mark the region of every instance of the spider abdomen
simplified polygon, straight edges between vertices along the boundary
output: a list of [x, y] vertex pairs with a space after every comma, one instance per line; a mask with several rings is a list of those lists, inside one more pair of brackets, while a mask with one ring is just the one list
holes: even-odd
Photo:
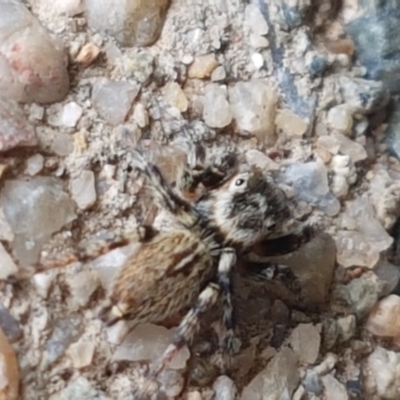
[[102, 319], [110, 325], [120, 319], [130, 319], [138, 323], [149, 322], [155, 323], [160, 322], [174, 315], [193, 304], [206, 282], [213, 278], [215, 272], [213, 268], [213, 260], [209, 250], [197, 235], [187, 230], [175, 230], [167, 233], [161, 233], [140, 247], [137, 252], [127, 259], [118, 276], [114, 285], [108, 306], [103, 309]]

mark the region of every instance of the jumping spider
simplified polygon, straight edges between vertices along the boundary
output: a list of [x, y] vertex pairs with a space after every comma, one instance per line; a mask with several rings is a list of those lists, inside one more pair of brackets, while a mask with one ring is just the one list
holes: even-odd
[[[291, 215], [284, 192], [278, 187], [270, 175], [255, 167], [237, 163], [236, 157], [230, 154], [218, 168], [210, 167], [191, 172], [185, 170], [176, 189], [168, 185], [158, 167], [150, 163], [137, 150], [132, 150], [134, 167], [144, 174], [148, 189], [158, 207], [165, 208], [175, 217], [178, 228], [164, 232], [145, 225], [138, 227], [135, 233], [126, 238], [124, 242], [141, 241], [139, 249], [126, 260], [117, 277], [109, 297], [99, 313], [100, 318], [109, 326], [122, 319], [129, 319], [137, 324], [146, 322], [159, 323], [189, 308], [177, 329], [174, 339], [160, 359], [150, 367], [150, 382], [155, 383], [159, 374], [168, 364], [176, 352], [186, 344], [190, 343], [198, 329], [200, 317], [215, 304], [220, 295], [223, 299], [223, 319], [224, 337], [220, 344], [224, 355], [234, 353], [234, 334], [235, 326], [232, 299], [231, 275], [238, 257], [243, 257], [255, 244], [267, 249], [269, 237], [281, 229]], [[193, 190], [201, 182], [209, 190], [193, 202], [179, 193]], [[286, 237], [290, 252], [304, 243], [300, 235], [293, 234]], [[146, 385], [136, 393], [136, 399], [146, 399], [155, 394], [151, 385]], [[109, 243], [95, 250], [99, 254], [123, 243]], [[280, 242], [286, 239], [271, 240], [272, 253], [279, 252]], [[94, 252], [86, 248], [78, 258], [92, 258]], [[265, 265], [254, 273], [265, 278]], [[280, 266], [271, 266], [272, 278]]]

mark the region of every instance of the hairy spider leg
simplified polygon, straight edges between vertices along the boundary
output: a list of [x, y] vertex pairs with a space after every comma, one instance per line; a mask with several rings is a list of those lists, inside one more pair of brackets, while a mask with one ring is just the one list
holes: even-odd
[[154, 385], [160, 373], [165, 369], [177, 352], [185, 346], [191, 343], [195, 335], [198, 331], [200, 327], [200, 319], [217, 301], [220, 291], [219, 285], [215, 283], [210, 283], [200, 294], [196, 303], [186, 315], [183, 319], [178, 327], [174, 337], [172, 341], [163, 354], [151, 367], [149, 374], [149, 378], [143, 385], [135, 391], [134, 398], [139, 400], [151, 398], [159, 389], [158, 385]]

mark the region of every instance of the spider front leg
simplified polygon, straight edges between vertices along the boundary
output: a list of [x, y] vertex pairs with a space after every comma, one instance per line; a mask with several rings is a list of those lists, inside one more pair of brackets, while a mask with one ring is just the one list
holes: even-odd
[[245, 262], [245, 271], [246, 275], [259, 282], [263, 282], [268, 281], [281, 283], [295, 294], [301, 294], [301, 285], [298, 279], [291, 269], [286, 265], [279, 264], [268, 262]]
[[189, 197], [193, 195], [200, 184], [201, 184], [208, 190], [212, 189], [222, 184], [235, 172], [238, 162], [238, 157], [233, 153], [229, 153], [219, 161], [215, 160], [209, 165], [205, 167], [199, 165], [192, 169], [184, 168], [181, 173], [177, 183], [178, 189]]
[[237, 260], [236, 253], [233, 248], [224, 248], [221, 253], [218, 266], [218, 282], [221, 290], [223, 301], [223, 333], [220, 345], [221, 351], [223, 355], [227, 355], [228, 359], [227, 362], [229, 368], [230, 360], [230, 356], [235, 353], [235, 345], [234, 341], [235, 337], [235, 328], [236, 324], [232, 299], [232, 274], [233, 268], [236, 264]]
[[293, 252], [297, 250], [301, 247], [315, 238], [317, 234], [317, 230], [311, 226], [307, 225], [303, 226], [299, 232], [295, 232], [282, 236], [275, 238], [267, 238], [262, 241], [252, 248], [253, 261], [256, 256], [261, 257], [268, 257], [280, 255], [285, 255]]
[[244, 264], [245, 274], [260, 282], [267, 281], [279, 282], [295, 294], [301, 294], [301, 285], [293, 271], [287, 265], [277, 264], [270, 261], [269, 257], [289, 254], [297, 250], [304, 245], [312, 240], [316, 235], [317, 231], [313, 227], [306, 225], [299, 232], [295, 232], [287, 235], [271, 239], [265, 239], [251, 249], [249, 253], [244, 256]]
[[151, 367], [149, 376], [144, 385], [136, 390], [134, 394], [136, 399], [140, 400], [154, 397], [159, 389], [159, 385], [157, 383], [157, 378], [161, 372], [165, 369], [177, 352], [186, 345], [191, 343], [200, 326], [200, 317], [204, 314], [215, 304], [218, 298], [220, 290], [219, 286], [214, 283], [210, 283], [200, 294], [196, 303], [183, 319], [178, 327], [172, 342], [167, 348], [164, 353]]
[[[63, 267], [74, 262], [88, 262], [112, 250], [126, 245], [130, 243], [138, 242], [143, 243], [151, 239], [158, 234], [157, 230], [151, 226], [143, 225], [137, 227], [132, 233], [116, 240], [98, 240], [91, 242], [86, 245], [79, 245], [76, 251], [58, 259], [54, 260], [48, 260], [44, 263], [39, 263], [35, 264], [30, 272], [37, 273], [57, 268]], [[31, 273], [27, 276], [30, 277]]]

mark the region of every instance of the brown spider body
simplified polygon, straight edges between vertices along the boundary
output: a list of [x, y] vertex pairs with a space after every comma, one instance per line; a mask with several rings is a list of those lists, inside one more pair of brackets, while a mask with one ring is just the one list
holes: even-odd
[[194, 304], [206, 282], [213, 278], [213, 259], [208, 248], [197, 234], [188, 230], [179, 230], [170, 232], [162, 232], [147, 242], [143, 243], [139, 249], [127, 259], [113, 286], [108, 306], [104, 307], [102, 317], [103, 321], [110, 325], [122, 318], [132, 320], [138, 323], [150, 322], [158, 323], [186, 308]]
[[[244, 165], [238, 166], [237, 159], [229, 155], [220, 166], [182, 173], [183, 183], [179, 181], [176, 189], [169, 186], [156, 166], [146, 161], [139, 152], [133, 151], [133, 165], [146, 177], [146, 186], [158, 208], [164, 209], [174, 216], [176, 223], [172, 229], [160, 232], [149, 226], [142, 226], [132, 235], [116, 243], [105, 243], [98, 249], [86, 248], [76, 257], [83, 260], [131, 241], [139, 241], [142, 245], [125, 262], [117, 276], [109, 296], [98, 315], [108, 326], [122, 319], [130, 319], [136, 324], [147, 322], [158, 323], [190, 308], [178, 327], [173, 341], [159, 360], [151, 368], [150, 381], [135, 394], [135, 399], [142, 400], [154, 395], [150, 384], [165, 367], [179, 348], [190, 343], [199, 327], [199, 319], [221, 296], [223, 301], [223, 325], [225, 336], [221, 343], [223, 352], [229, 354], [234, 351], [233, 339], [235, 326], [232, 299], [231, 275], [238, 256], [247, 255], [253, 246], [261, 246], [261, 253], [268, 255], [264, 245], [273, 234], [284, 232], [285, 223], [290, 219], [291, 213], [283, 191], [279, 189], [272, 176], [257, 168]], [[266, 267], [261, 259], [249, 272], [259, 277], [279, 277], [279, 266]], [[201, 182], [207, 191], [192, 203], [183, 193], [193, 193]], [[292, 251], [304, 242], [299, 235], [288, 235], [288, 244]], [[275, 240], [274, 250], [281, 251], [285, 240]]]
[[148, 322], [160, 322], [193, 304], [208, 282], [217, 279], [219, 258], [226, 247], [233, 248], [238, 255], [268, 235], [270, 228], [288, 218], [288, 210], [281, 191], [276, 188], [270, 178], [256, 168], [248, 168], [234, 174], [224, 183], [215, 189], [211, 190], [193, 205], [175, 196], [165, 182], [156, 167], [144, 164], [141, 169], [148, 172], [148, 177], [151, 182], [149, 187], [159, 204], [170, 208], [182, 229], [159, 233], [146, 242], [126, 261], [117, 278], [106, 306], [102, 309], [101, 318], [109, 325], [120, 319], [130, 319], [137, 323]]

